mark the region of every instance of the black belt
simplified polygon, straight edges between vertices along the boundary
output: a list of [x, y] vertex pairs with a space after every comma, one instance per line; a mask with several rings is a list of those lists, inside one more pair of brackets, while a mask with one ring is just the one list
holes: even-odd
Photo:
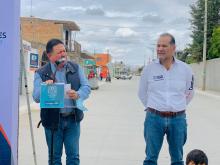
[[75, 115], [75, 112], [73, 110], [72, 112], [60, 113], [61, 118], [62, 117], [66, 117], [73, 116]]
[[164, 117], [174, 117], [185, 113], [185, 110], [179, 111], [178, 112], [166, 111], [162, 112], [164, 111], [159, 111], [155, 109], [149, 107], [148, 106], [147, 111], [149, 111], [156, 114], [161, 116]]

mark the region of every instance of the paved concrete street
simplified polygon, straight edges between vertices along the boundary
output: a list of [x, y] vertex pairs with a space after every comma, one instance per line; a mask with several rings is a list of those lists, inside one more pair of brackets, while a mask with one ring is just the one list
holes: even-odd
[[[145, 156], [144, 154], [145, 144], [143, 136], [143, 125], [145, 114], [144, 109], [137, 97], [138, 79], [138, 77], [131, 80], [115, 80], [111, 83], [103, 83], [98, 90], [94, 90], [86, 103], [87, 107], [89, 111], [85, 113], [85, 117], [81, 125], [80, 153], [81, 155], [81, 165], [141, 165]], [[184, 149], [185, 155], [191, 150], [196, 148], [203, 149], [207, 154], [209, 158], [209, 164], [214, 165], [220, 164], [220, 160], [219, 156], [220, 150], [220, 145], [219, 141], [220, 137], [220, 96], [212, 93], [197, 92], [192, 102], [187, 110], [188, 126], [188, 139]], [[19, 152], [19, 165], [34, 165], [31, 143], [28, 116], [25, 109], [25, 101], [21, 101], [23, 111], [20, 115]], [[47, 165], [47, 147], [45, 141], [44, 132], [41, 126], [38, 130], [36, 127], [39, 120], [39, 109], [34, 106], [32, 113], [38, 165]], [[164, 144], [159, 157], [159, 165], [169, 165], [170, 163], [166, 140], [164, 138]], [[65, 162], [65, 155], [63, 158], [63, 162]]]

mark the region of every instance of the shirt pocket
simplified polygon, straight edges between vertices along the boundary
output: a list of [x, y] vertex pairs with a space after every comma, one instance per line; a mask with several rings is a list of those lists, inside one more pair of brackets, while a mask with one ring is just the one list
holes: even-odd
[[172, 79], [174, 80], [170, 80], [170, 87], [171, 91], [176, 92], [185, 92], [186, 86], [186, 82], [183, 80], [178, 80]]
[[149, 84], [148, 87], [148, 91], [154, 92], [163, 91], [164, 91], [166, 86], [165, 85], [165, 80], [149, 80], [148, 83]]

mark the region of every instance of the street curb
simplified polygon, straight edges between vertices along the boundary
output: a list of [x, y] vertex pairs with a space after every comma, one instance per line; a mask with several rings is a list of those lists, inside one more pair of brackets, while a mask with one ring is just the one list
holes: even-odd
[[211, 97], [216, 99], [220, 99], [220, 93], [213, 93], [210, 91], [203, 91], [199, 89], [196, 89], [195, 92], [204, 96], [206, 96]]

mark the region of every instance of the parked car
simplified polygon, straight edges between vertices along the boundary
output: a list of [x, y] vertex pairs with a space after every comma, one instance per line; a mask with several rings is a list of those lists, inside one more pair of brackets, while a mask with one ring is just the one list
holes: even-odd
[[96, 91], [99, 87], [98, 82], [98, 78], [94, 77], [89, 79], [88, 80], [89, 84], [92, 90], [95, 90], [96, 88]]
[[123, 74], [125, 75], [121, 75], [120, 78], [124, 80], [128, 79], [131, 80], [132, 76], [131, 74]]
[[130, 74], [123, 74], [115, 76], [116, 79], [124, 79], [122, 80], [130, 79], [128, 80], [132, 79], [132, 75]]
[[115, 77], [116, 79], [120, 79], [120, 75], [116, 75]]

